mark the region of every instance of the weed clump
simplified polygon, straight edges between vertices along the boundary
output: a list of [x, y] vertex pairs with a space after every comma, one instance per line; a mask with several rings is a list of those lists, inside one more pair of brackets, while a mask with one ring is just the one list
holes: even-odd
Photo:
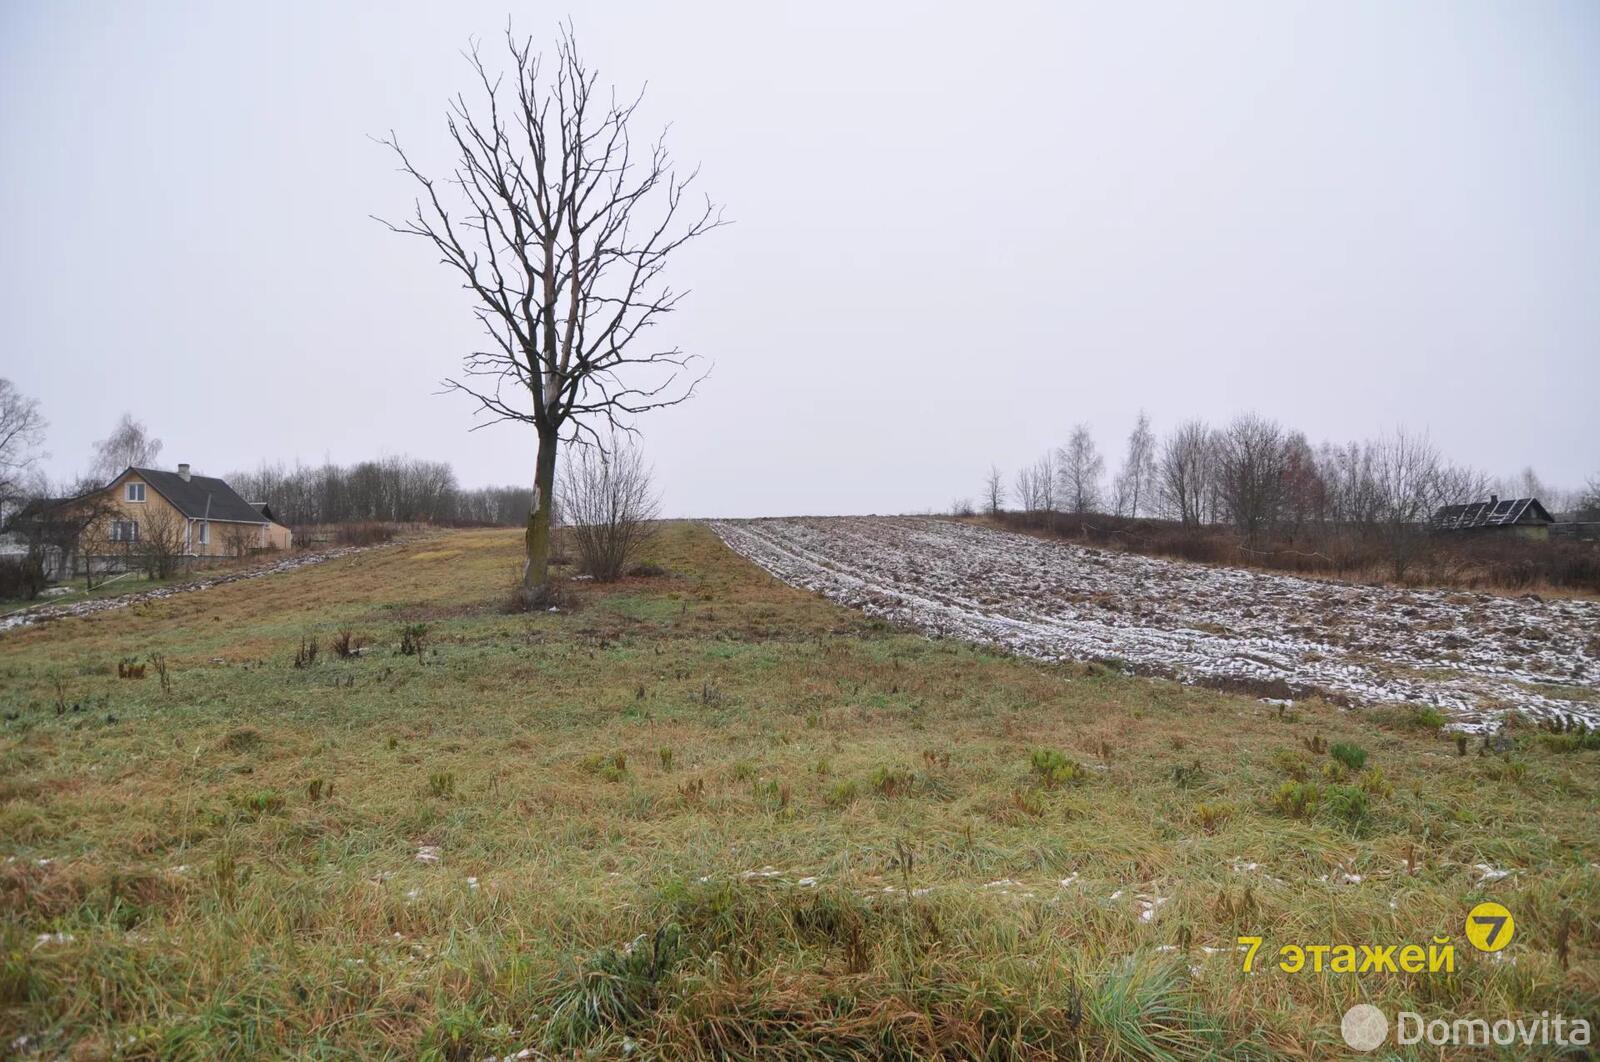
[[580, 769], [597, 776], [609, 782], [619, 782], [627, 776], [627, 760], [626, 753], [619, 751], [608, 754], [594, 754], [587, 756], [579, 763]]
[[226, 751], [236, 753], [243, 753], [253, 751], [261, 746], [263, 740], [260, 732], [253, 728], [246, 727], [234, 730], [224, 737], [220, 743], [221, 748]]
[[1367, 751], [1360, 746], [1352, 743], [1337, 743], [1332, 746], [1329, 753], [1335, 761], [1352, 771], [1360, 771], [1364, 766], [1368, 756]]
[[347, 659], [361, 655], [367, 639], [354, 633], [352, 629], [347, 626], [340, 629], [331, 640], [330, 645], [335, 654], [342, 659]]
[[869, 786], [887, 799], [907, 795], [911, 790], [915, 781], [913, 773], [909, 769], [899, 766], [880, 766], [874, 769], [869, 778]]
[[1274, 803], [1279, 811], [1287, 817], [1297, 819], [1304, 818], [1315, 809], [1321, 795], [1321, 789], [1316, 783], [1296, 781], [1287, 781], [1282, 784], [1274, 796]]
[[1064, 785], [1078, 785], [1087, 779], [1088, 772], [1081, 764], [1052, 749], [1037, 749], [1030, 756], [1030, 766], [1040, 783], [1047, 788], [1054, 788]]
[[426, 623], [414, 623], [402, 627], [399, 651], [400, 655], [415, 656], [421, 662], [425, 652], [429, 628]]
[[1206, 803], [1202, 802], [1195, 805], [1193, 811], [1195, 820], [1205, 833], [1213, 834], [1233, 816], [1235, 808], [1230, 803]]
[[831, 787], [825, 796], [825, 802], [828, 806], [836, 808], [844, 807], [856, 800], [859, 795], [859, 784], [853, 780], [845, 780], [837, 783]]

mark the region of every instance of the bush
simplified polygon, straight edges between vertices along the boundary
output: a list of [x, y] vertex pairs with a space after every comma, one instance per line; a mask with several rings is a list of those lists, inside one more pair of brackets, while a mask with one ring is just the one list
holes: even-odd
[[628, 446], [614, 446], [610, 454], [593, 447], [580, 448], [567, 462], [559, 482], [559, 508], [569, 522], [568, 535], [577, 555], [579, 570], [599, 582], [614, 582], [624, 573], [653, 534], [651, 523], [659, 512], [649, 470], [638, 451]]
[[388, 543], [396, 537], [396, 529], [393, 525], [376, 522], [365, 522], [339, 525], [333, 530], [333, 541], [338, 546], [370, 546]]
[[34, 600], [47, 584], [41, 557], [0, 558], [0, 598], [27, 600]]

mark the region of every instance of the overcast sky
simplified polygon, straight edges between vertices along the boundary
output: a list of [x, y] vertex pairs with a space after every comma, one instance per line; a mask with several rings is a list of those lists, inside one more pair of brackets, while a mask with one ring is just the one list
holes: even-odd
[[[602, 80], [630, 89], [649, 81], [644, 124], [673, 123], [669, 143], [736, 220], [681, 260], [674, 282], [693, 291], [669, 325], [674, 339], [715, 363], [698, 399], [640, 422], [671, 515], [909, 512], [976, 493], [991, 461], [1010, 472], [1088, 421], [1113, 466], [1140, 406], [1162, 432], [1184, 418], [1267, 412], [1319, 442], [1422, 427], [1452, 457], [1502, 475], [1531, 464], [1545, 480], [1574, 487], [1600, 465], [1600, 5], [1589, 0], [1482, 3], [803, 3], [515, 5], [516, 27], [546, 40], [567, 11]], [[163, 458], [218, 474], [265, 460], [346, 462], [390, 452], [451, 460], [465, 485], [531, 480], [534, 436], [520, 425], [469, 432], [471, 402], [434, 393], [478, 339], [465, 295], [422, 245], [389, 234], [368, 216], [404, 213], [412, 191], [370, 137], [394, 128], [426, 168], [443, 164], [445, 98], [471, 82], [459, 50], [474, 33], [495, 41], [509, 12], [502, 3], [87, 4], [5, 0], [0, 12], [0, 373], [43, 404], [53, 475], [74, 474], [124, 410], [165, 439]]]

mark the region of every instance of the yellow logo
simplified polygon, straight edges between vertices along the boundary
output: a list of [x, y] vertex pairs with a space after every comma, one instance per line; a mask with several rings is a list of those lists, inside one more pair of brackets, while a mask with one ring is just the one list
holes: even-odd
[[1475, 906], [1470, 912], [1466, 921], [1465, 932], [1471, 944], [1480, 951], [1489, 952], [1499, 951], [1511, 942], [1515, 929], [1514, 918], [1505, 906], [1494, 902], [1484, 902]]

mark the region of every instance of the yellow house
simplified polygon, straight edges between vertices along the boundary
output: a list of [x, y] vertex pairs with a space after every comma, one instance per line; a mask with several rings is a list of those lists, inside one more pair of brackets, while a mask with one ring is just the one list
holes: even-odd
[[129, 467], [104, 489], [112, 510], [104, 536], [111, 542], [137, 551], [137, 543], [159, 537], [175, 552], [187, 556], [240, 556], [259, 549], [288, 549], [292, 544], [291, 530], [275, 521], [265, 503], [250, 503], [241, 498], [224, 480], [191, 474], [189, 464], [179, 464], [176, 472], [144, 468]]

